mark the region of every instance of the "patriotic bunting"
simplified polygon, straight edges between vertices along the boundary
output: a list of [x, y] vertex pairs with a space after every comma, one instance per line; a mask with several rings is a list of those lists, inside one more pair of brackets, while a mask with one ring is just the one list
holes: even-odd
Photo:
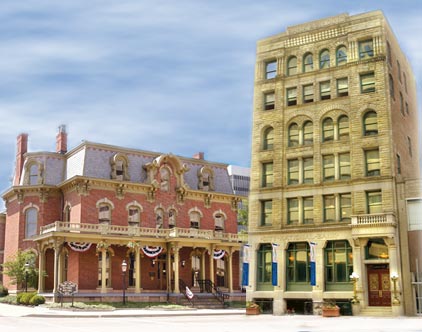
[[150, 258], [154, 258], [161, 254], [161, 253], [163, 250], [163, 248], [159, 246], [155, 247], [156, 246], [146, 246], [142, 248], [143, 253], [148, 257]]
[[91, 243], [81, 242], [67, 242], [68, 246], [73, 250], [79, 252], [84, 252], [90, 249], [91, 245]]

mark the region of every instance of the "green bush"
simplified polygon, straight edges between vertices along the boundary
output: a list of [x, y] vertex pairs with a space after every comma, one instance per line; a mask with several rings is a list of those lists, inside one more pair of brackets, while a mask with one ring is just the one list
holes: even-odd
[[46, 303], [45, 302], [45, 297], [40, 295], [35, 295], [30, 299], [29, 304], [35, 306], [42, 304]]
[[4, 286], [1, 284], [0, 285], [0, 297], [4, 297], [8, 295], [8, 289]]
[[23, 293], [19, 293], [17, 296], [17, 300], [18, 304], [29, 305], [30, 303], [31, 298], [37, 295], [36, 293], [32, 292], [25, 293], [25, 292]]
[[0, 303], [11, 304], [12, 304], [16, 305], [17, 303], [17, 298], [16, 296], [8, 295], [9, 296], [1, 297], [0, 299]]

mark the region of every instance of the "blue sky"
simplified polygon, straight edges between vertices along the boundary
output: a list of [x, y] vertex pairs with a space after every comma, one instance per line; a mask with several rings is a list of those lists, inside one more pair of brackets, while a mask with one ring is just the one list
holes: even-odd
[[412, 63], [419, 89], [419, 98], [421, 102], [422, 64], [422, 1], [410, 0], [343, 0], [297, 1], [247, 0], [243, 1], [223, 0], [206, 1], [196, 0], [163, 1], [125, 0], [63, 0], [59, 1], [37, 0], [2, 0], [0, 11], [0, 111], [0, 192], [10, 187], [16, 151], [16, 136], [23, 132], [29, 133], [29, 151], [54, 151], [58, 125], [66, 124], [70, 150], [83, 140], [186, 156], [203, 150], [206, 159], [248, 167], [250, 159], [253, 83], [256, 43], [260, 39], [282, 32], [289, 26], [344, 13], [354, 14], [381, 9], [387, 17], [403, 49]]

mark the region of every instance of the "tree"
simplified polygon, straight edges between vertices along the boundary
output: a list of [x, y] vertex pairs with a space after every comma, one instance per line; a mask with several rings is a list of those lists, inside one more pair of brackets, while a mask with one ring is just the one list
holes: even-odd
[[238, 224], [246, 227], [247, 229], [248, 221], [248, 201], [245, 197], [245, 200], [244, 198], [239, 206], [238, 213]]
[[[36, 258], [34, 253], [29, 251], [24, 251], [18, 250], [18, 252], [9, 260], [2, 264], [3, 269], [2, 273], [6, 275], [11, 279], [11, 283], [19, 285], [22, 289], [25, 285], [25, 281], [27, 280], [27, 287], [36, 287], [37, 284], [39, 271], [35, 267], [35, 262]], [[29, 265], [26, 269], [25, 265], [27, 262]]]

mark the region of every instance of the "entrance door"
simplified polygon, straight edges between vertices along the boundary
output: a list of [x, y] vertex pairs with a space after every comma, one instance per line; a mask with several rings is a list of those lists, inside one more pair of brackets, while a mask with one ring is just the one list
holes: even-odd
[[383, 264], [381, 265], [367, 265], [368, 279], [368, 294], [369, 306], [391, 306], [390, 276], [389, 269], [388, 265]]

